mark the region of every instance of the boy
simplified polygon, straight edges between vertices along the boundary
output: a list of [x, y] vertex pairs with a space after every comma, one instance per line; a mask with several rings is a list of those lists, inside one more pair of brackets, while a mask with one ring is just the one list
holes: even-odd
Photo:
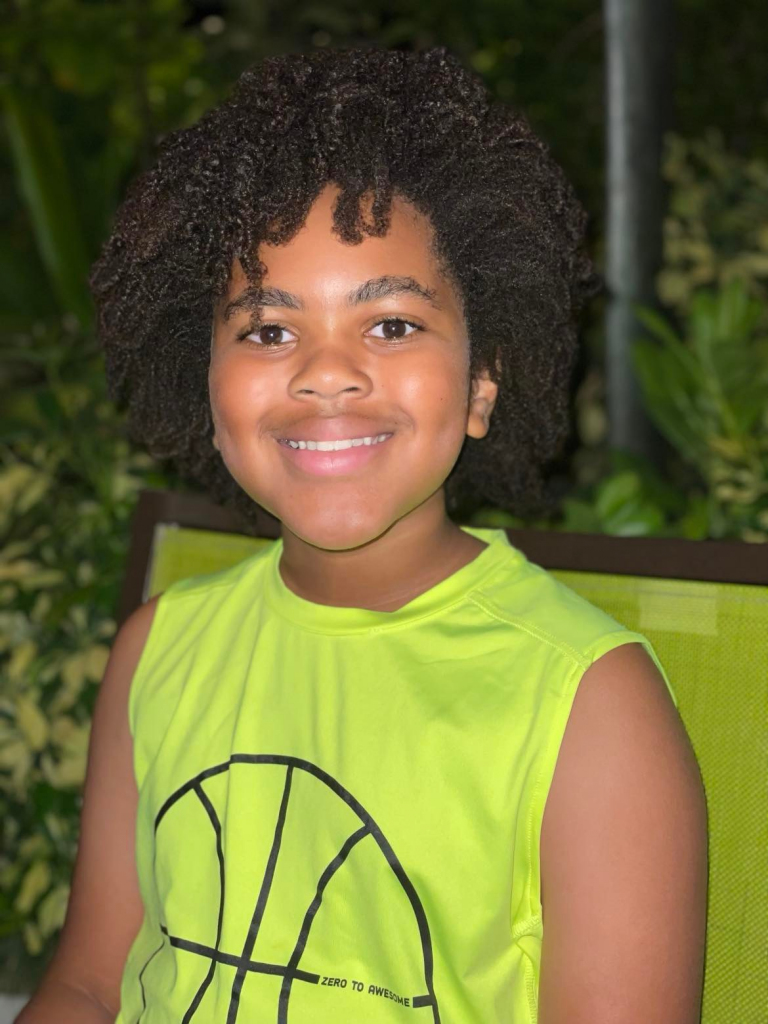
[[536, 501], [541, 468], [563, 440], [578, 307], [593, 283], [582, 247], [583, 214], [546, 149], [520, 118], [490, 102], [480, 83], [440, 50], [417, 54], [355, 51], [276, 59], [244, 75], [232, 100], [165, 144], [157, 166], [133, 186], [93, 276], [113, 394], [128, 400], [135, 434], [248, 516], [256, 503], [281, 519], [282, 539], [233, 569], [177, 584], [132, 615], [115, 642], [95, 713], [78, 861], [62, 940], [44, 984], [19, 1021], [248, 1021], [337, 1022], [418, 1020], [486, 1024], [695, 1024], [700, 999], [706, 874], [704, 802], [696, 766], [663, 675], [644, 637], [627, 631], [525, 560], [500, 531], [457, 526], [447, 512], [471, 490], [509, 508]]

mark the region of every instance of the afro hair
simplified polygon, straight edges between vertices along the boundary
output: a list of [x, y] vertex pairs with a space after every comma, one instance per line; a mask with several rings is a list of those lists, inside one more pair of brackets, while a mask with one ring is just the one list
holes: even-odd
[[233, 480], [214, 446], [207, 378], [213, 309], [227, 288], [234, 259], [239, 259], [251, 284], [260, 285], [259, 244], [288, 242], [301, 227], [316, 197], [328, 183], [340, 189], [334, 216], [335, 231], [350, 245], [386, 232], [393, 194], [410, 202], [432, 222], [439, 257], [461, 295], [470, 342], [470, 376], [485, 368], [500, 389], [486, 438], [467, 438], [445, 485], [448, 512], [474, 498], [521, 514], [541, 506], [543, 469], [558, 453], [568, 432], [570, 381], [576, 355], [578, 312], [595, 288], [595, 276], [584, 246], [586, 216], [559, 166], [522, 116], [493, 100], [480, 80], [441, 48], [416, 53], [380, 50], [323, 51], [270, 58], [242, 74], [230, 98], [191, 126], [165, 137], [156, 164], [132, 183], [91, 276], [110, 395], [128, 406], [130, 434], [156, 457], [172, 460], [179, 471], [252, 524], [261, 511]]

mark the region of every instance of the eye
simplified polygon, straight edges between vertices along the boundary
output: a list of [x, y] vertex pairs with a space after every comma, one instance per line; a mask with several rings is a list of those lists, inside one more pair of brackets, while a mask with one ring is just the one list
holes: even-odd
[[401, 318], [391, 317], [380, 321], [374, 325], [367, 333], [375, 337], [382, 338], [388, 340], [399, 340], [403, 338], [408, 337], [414, 332], [423, 330], [423, 328], [419, 325]]
[[296, 339], [296, 335], [288, 329], [276, 323], [266, 323], [243, 331], [238, 336], [238, 341], [246, 341], [259, 347], [280, 347], [288, 342]]

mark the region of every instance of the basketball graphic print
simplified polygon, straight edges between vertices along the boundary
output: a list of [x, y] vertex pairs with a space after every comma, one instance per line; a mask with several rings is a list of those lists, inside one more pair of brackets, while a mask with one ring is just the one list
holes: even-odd
[[439, 1008], [433, 984], [433, 951], [429, 925], [419, 896], [396, 854], [370, 814], [338, 781], [310, 762], [283, 755], [235, 754], [225, 762], [201, 772], [168, 797], [155, 818], [154, 877], [162, 913], [157, 947], [140, 972], [143, 1011], [140, 1024], [171, 1020], [226, 1024], [264, 1022], [304, 1024], [331, 1016], [339, 1021], [387, 1024], [403, 1021], [440, 1023]]

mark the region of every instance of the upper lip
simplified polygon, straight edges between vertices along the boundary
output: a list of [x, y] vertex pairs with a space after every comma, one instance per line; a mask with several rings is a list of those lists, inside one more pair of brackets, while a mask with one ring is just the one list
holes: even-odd
[[341, 417], [330, 419], [319, 419], [304, 421], [301, 425], [277, 434], [278, 440], [305, 441], [309, 440], [322, 441], [331, 441], [365, 437], [370, 436], [374, 437], [386, 433], [394, 433], [393, 429], [387, 426], [357, 419]]

